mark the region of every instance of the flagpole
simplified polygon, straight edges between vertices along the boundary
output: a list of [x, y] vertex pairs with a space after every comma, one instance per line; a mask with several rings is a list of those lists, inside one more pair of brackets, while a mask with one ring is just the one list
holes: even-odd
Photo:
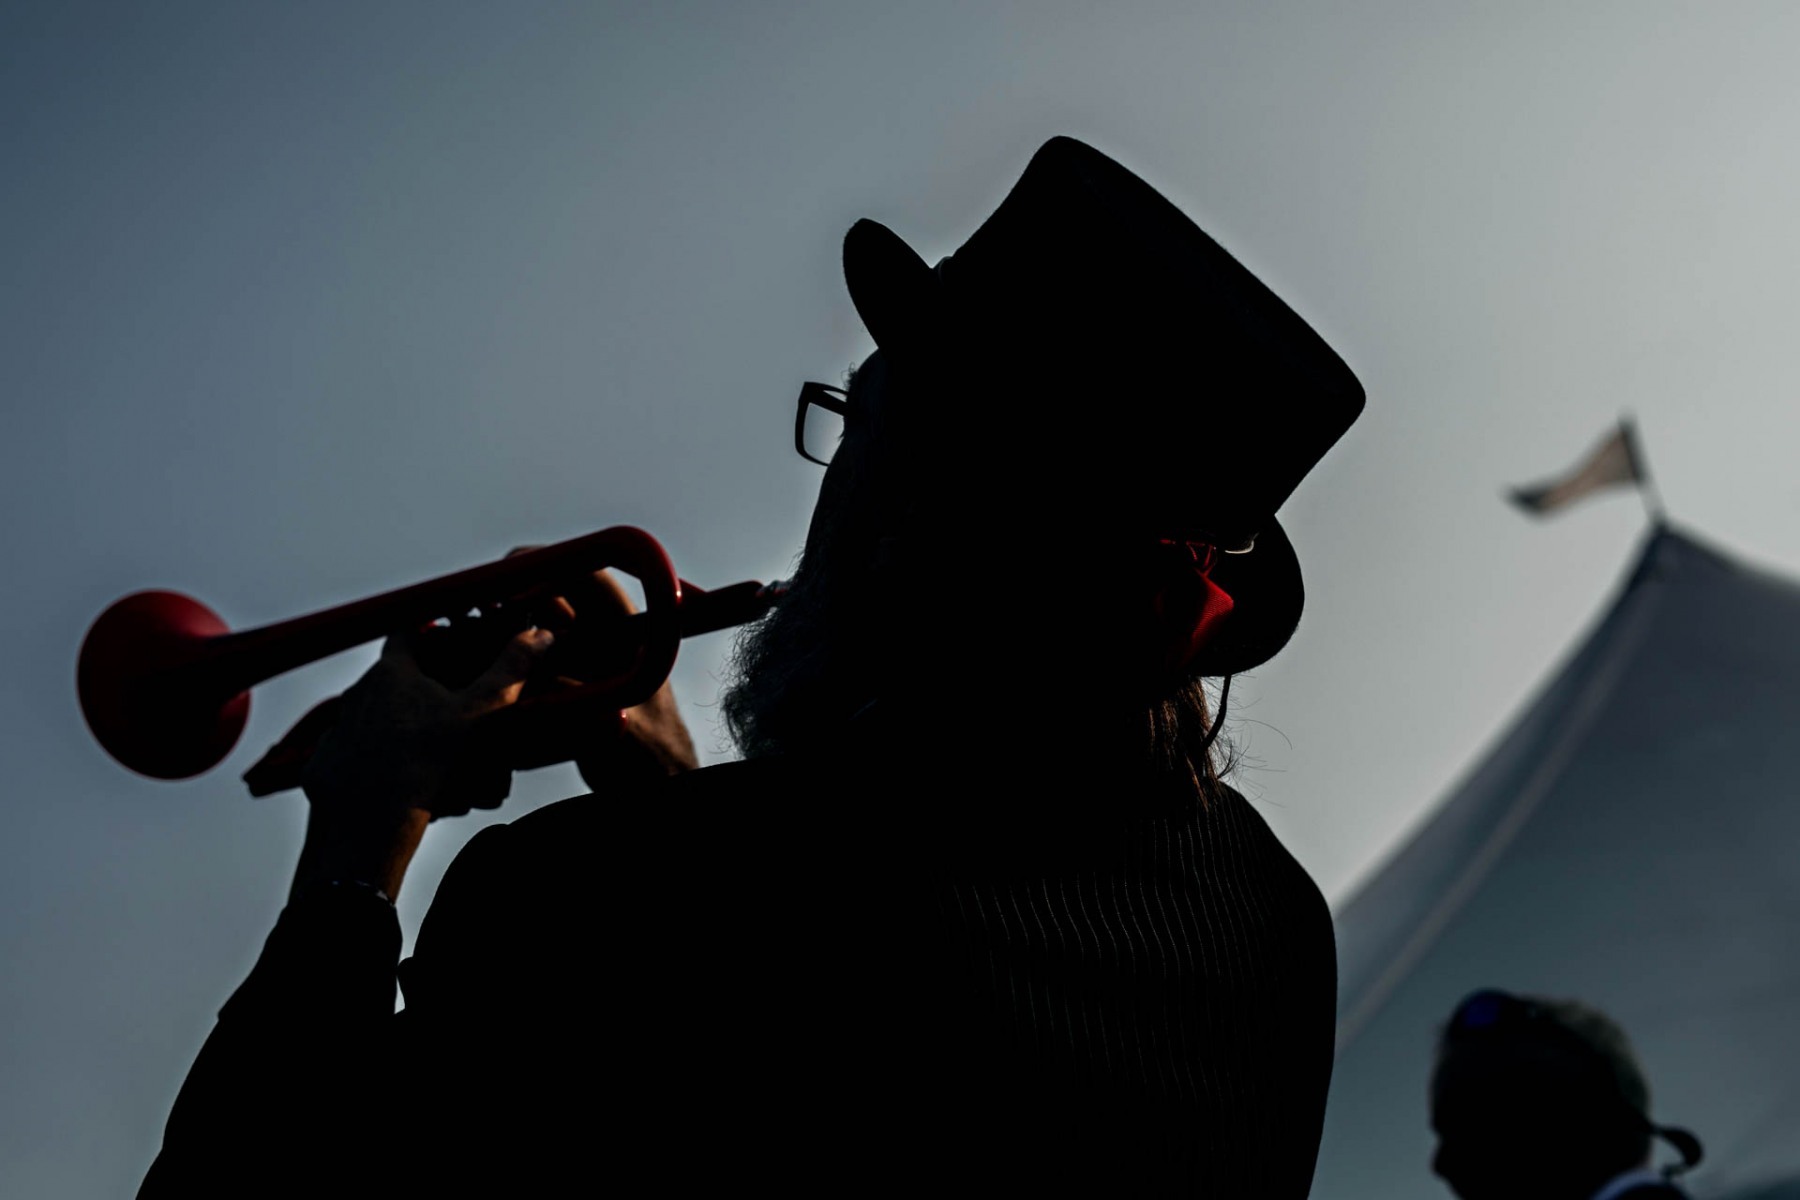
[[1666, 512], [1659, 489], [1651, 472], [1638, 435], [1634, 416], [1627, 410], [1621, 417], [1620, 424], [1640, 494], [1645, 507], [1647, 519], [1653, 527], [1661, 527], [1667, 523]]

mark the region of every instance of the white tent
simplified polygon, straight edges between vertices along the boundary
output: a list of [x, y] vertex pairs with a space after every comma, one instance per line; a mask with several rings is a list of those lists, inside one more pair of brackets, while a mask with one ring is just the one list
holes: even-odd
[[1316, 1200], [1443, 1200], [1450, 1192], [1428, 1171], [1432, 1146], [1425, 1095], [1434, 1037], [1459, 998], [1481, 985], [1584, 999], [1618, 1017], [1636, 1043], [1651, 1078], [1656, 1119], [1693, 1128], [1708, 1146], [1708, 1161], [1689, 1180], [1697, 1195], [1755, 1194], [1800, 1176], [1800, 584], [1752, 569], [1666, 526], [1653, 530], [1614, 604], [1588, 639], [1417, 834], [1337, 915], [1340, 972], [1338, 1057], [1315, 1186]]

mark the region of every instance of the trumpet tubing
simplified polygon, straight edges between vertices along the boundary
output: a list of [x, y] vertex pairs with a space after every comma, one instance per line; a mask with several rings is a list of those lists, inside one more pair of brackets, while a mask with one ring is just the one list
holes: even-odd
[[709, 593], [682, 583], [659, 542], [637, 527], [616, 527], [273, 625], [234, 633], [215, 612], [190, 597], [172, 591], [143, 591], [122, 598], [102, 613], [85, 637], [77, 664], [77, 691], [85, 719], [100, 745], [123, 766], [156, 779], [183, 779], [203, 773], [221, 761], [236, 744], [248, 719], [251, 688], [286, 671], [389, 634], [491, 605], [527, 607], [582, 574], [609, 567], [633, 576], [644, 587], [645, 610], [617, 623], [627, 665], [610, 677], [517, 703], [493, 726], [523, 746], [530, 765], [557, 760], [531, 732], [532, 726], [571, 727], [574, 714], [629, 708], [652, 696], [675, 664], [681, 637], [743, 623], [764, 613], [780, 589], [747, 582]]

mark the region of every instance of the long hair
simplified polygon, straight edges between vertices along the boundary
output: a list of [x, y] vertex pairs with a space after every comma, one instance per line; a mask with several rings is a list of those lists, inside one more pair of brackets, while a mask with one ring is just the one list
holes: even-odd
[[[908, 646], [997, 637], [996, 632], [971, 630], [966, 618], [945, 617], [957, 600], [946, 596], [914, 601], [908, 591], [919, 586], [906, 567], [922, 571], [917, 543], [948, 552], [944, 543], [918, 532], [929, 521], [916, 479], [918, 417], [879, 351], [850, 374], [844, 437], [826, 472], [804, 547], [785, 597], [767, 617], [739, 632], [721, 705], [727, 730], [746, 758], [796, 752], [830, 738], [888, 690], [897, 670], [904, 670]], [[1234, 761], [1223, 738], [1207, 743], [1212, 721], [1201, 679], [1187, 678], [1144, 700], [1131, 722], [1143, 765], [1206, 800]], [[987, 703], [1017, 714], [1035, 699], [1008, 688], [1009, 679], [999, 678]]]

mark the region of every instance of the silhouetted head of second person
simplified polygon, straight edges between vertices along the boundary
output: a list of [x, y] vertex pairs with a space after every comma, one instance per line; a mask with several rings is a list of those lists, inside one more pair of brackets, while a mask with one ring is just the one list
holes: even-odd
[[1587, 1200], [1617, 1175], [1647, 1165], [1650, 1156], [1649, 1087], [1624, 1031], [1606, 1015], [1582, 1003], [1482, 991], [1465, 999], [1441, 1034], [1430, 1091], [1432, 1125], [1438, 1141], [1431, 1167], [1462, 1200], [1514, 1200], [1525, 1195], [1542, 1200]]

